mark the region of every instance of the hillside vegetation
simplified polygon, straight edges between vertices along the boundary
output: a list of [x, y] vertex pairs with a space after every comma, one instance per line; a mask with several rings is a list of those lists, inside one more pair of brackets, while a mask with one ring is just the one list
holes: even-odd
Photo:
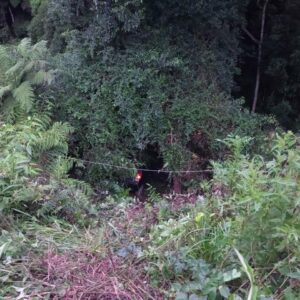
[[[297, 1], [261, 0], [196, 1], [178, 0], [3, 0], [0, 6], [0, 299], [112, 299], [137, 300], [154, 299], [201, 300], [282, 299], [291, 300], [300, 298], [300, 189], [299, 90], [298, 69], [300, 65], [298, 46], [300, 31], [297, 16], [300, 6]], [[126, 183], [140, 169], [144, 170], [146, 181], [143, 197], [133, 197]]]

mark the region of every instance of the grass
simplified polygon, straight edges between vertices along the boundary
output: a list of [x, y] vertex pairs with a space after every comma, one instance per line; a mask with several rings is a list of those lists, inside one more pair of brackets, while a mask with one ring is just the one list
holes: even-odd
[[[46, 225], [26, 216], [27, 220], [18, 221], [5, 218], [6, 222], [0, 238], [0, 252], [1, 256], [0, 265], [0, 299], [96, 299], [120, 299], [124, 300], [167, 299], [166, 286], [154, 287], [146, 270], [150, 263], [147, 257], [142, 257], [142, 252], [147, 248], [150, 241], [149, 234], [153, 225], [158, 222], [160, 211], [157, 203], [125, 203], [121, 202], [102, 212], [99, 216], [101, 227], [85, 228], [80, 228], [59, 219], [49, 219]], [[166, 201], [170, 212], [174, 209], [172, 201]], [[181, 198], [180, 205], [184, 202]]]
[[151, 286], [150, 279], [145, 271], [145, 260], [139, 258], [136, 249], [140, 249], [141, 241], [145, 240], [149, 220], [148, 211], [142, 203], [125, 205], [121, 203], [104, 214], [101, 227], [81, 229], [58, 219], [49, 219], [49, 225], [42, 224], [33, 219], [20, 222], [12, 222], [9, 230], [3, 230], [0, 239], [1, 245], [0, 250], [1, 254], [0, 271], [0, 299], [96, 299], [135, 299], [139, 300], [146, 299], [164, 299], [160, 290]]

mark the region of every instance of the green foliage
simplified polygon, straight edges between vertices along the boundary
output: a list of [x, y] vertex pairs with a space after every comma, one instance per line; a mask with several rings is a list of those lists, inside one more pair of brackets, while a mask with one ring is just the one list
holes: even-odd
[[[196, 259], [186, 254], [184, 250], [178, 252], [174, 251], [166, 252], [163, 270], [162, 270], [165, 280], [178, 281], [171, 286], [171, 295], [175, 294], [177, 300], [202, 299], [242, 299], [237, 295], [231, 294], [229, 287], [226, 285], [232, 281], [241, 278], [241, 274], [237, 269], [219, 270], [212, 267], [212, 266], [202, 259]], [[187, 280], [182, 281], [183, 277]], [[153, 272], [154, 270], [149, 269]]]
[[[89, 231], [81, 238], [82, 232], [65, 222], [84, 226], [97, 224], [98, 205], [91, 202], [93, 191], [88, 183], [70, 178], [70, 170], [79, 169], [87, 181], [96, 185], [111, 185], [115, 193], [102, 205], [102, 209], [118, 204], [115, 216], [104, 213], [110, 220], [105, 232], [111, 263], [119, 252], [112, 245], [126, 250], [129, 259], [129, 248], [138, 249], [138, 255], [144, 254], [144, 262], [154, 283], [168, 289], [170, 298], [194, 300], [199, 299], [266, 299], [273, 298], [299, 299], [300, 230], [299, 213], [300, 159], [299, 140], [291, 133], [277, 135], [272, 146], [272, 133], [277, 124], [275, 118], [249, 114], [243, 107], [243, 99], [234, 99], [232, 95], [236, 90], [235, 77], [240, 74], [240, 57], [244, 43], [240, 29], [250, 20], [249, 27], [257, 28], [251, 5], [255, 1], [141, 0], [44, 0], [9, 0], [0, 2], [0, 41], [10, 36], [21, 37], [26, 30], [26, 15], [33, 15], [28, 28], [30, 37], [21, 40], [19, 45], [0, 46], [0, 229], [0, 279], [4, 287], [0, 292], [0, 297], [25, 298], [32, 290], [45, 291], [45, 287], [37, 286], [28, 280], [27, 264], [22, 265], [29, 251], [37, 256], [52, 247], [62, 252], [68, 249], [88, 254], [105, 252], [96, 238], [103, 233], [91, 236]], [[294, 0], [285, 3], [273, 2], [268, 16], [262, 81], [272, 83], [272, 93], [263, 88], [269, 111], [276, 114], [283, 125], [290, 126], [290, 120], [299, 107], [294, 101], [298, 94], [298, 24], [294, 15], [300, 9]], [[172, 205], [151, 186], [148, 190], [148, 203], [141, 205], [131, 204], [126, 190], [114, 185], [114, 180], [133, 175], [122, 169], [115, 170], [108, 166], [78, 164], [76, 159], [69, 159], [69, 155], [92, 161], [131, 167], [147, 166], [150, 149], [161, 161], [163, 168], [184, 182], [180, 174], [173, 174], [178, 169], [189, 170], [206, 168], [210, 160], [214, 172], [212, 180], [199, 183], [195, 176], [193, 185], [206, 192], [202, 200], [172, 211]], [[288, 42], [290, 26], [294, 28], [292, 42]], [[277, 47], [278, 40], [285, 41], [284, 47]], [[269, 140], [265, 137], [264, 129], [270, 130]], [[14, 288], [11, 281], [19, 281]]]
[[[232, 208], [231, 214], [241, 216], [235, 220], [237, 227], [244, 238], [242, 243], [238, 245], [238, 249], [246, 251], [247, 248], [249, 257], [255, 257], [256, 264], [263, 264], [267, 261], [273, 263], [278, 259], [279, 253], [289, 253], [293, 252], [296, 257], [298, 249], [296, 245], [297, 235], [284, 237], [287, 228], [295, 234], [299, 225], [294, 216], [297, 209], [297, 202], [299, 190], [299, 150], [296, 146], [296, 140], [292, 133], [288, 133], [283, 136], [277, 136], [275, 144], [273, 148], [273, 160], [265, 162], [261, 157], [255, 157], [250, 160], [243, 155], [235, 155], [233, 159], [224, 164], [215, 164], [215, 180], [220, 182], [230, 196], [222, 204]], [[236, 152], [240, 144], [239, 139], [235, 139], [228, 140], [233, 146]], [[262, 239], [267, 235], [269, 239]], [[251, 224], [251, 227], [244, 225]]]
[[33, 280], [32, 273], [38, 269], [34, 265], [36, 260], [43, 259], [47, 251], [59, 254], [67, 252], [82, 252], [103, 255], [103, 229], [89, 230], [91, 229], [82, 230], [61, 220], [53, 218], [48, 226], [33, 221], [27, 222], [16, 222], [10, 225], [9, 230], [5, 229], [1, 229], [0, 244], [0, 275], [1, 281], [0, 298], [17, 299], [18, 297], [27, 298], [31, 298], [30, 294], [39, 295], [43, 292], [43, 296], [50, 294], [49, 287], [44, 286], [40, 281]]
[[33, 16], [28, 28], [30, 38], [35, 42], [36, 42], [41, 39], [45, 38], [44, 35], [44, 29], [45, 25], [44, 21], [47, 15], [48, 1], [46, 0], [41, 1], [37, 0], [32, 0], [31, 3], [32, 10]]
[[[235, 136], [228, 137], [225, 141], [232, 151], [232, 155], [226, 162], [213, 162], [214, 176], [211, 193], [207, 201], [196, 210], [190, 211], [188, 215], [184, 214], [177, 219], [171, 219], [154, 226], [150, 235], [151, 242], [147, 255], [158, 258], [158, 263], [160, 272], [154, 271], [155, 276], [177, 275], [169, 261], [174, 254], [183, 251], [186, 255], [177, 262], [185, 265], [190, 259], [194, 260], [202, 259], [225, 272], [238, 267], [238, 261], [232, 250], [235, 248], [243, 254], [243, 258], [238, 252], [238, 258], [250, 282], [248, 292], [238, 288], [238, 295], [250, 299], [258, 299], [259, 296], [277, 294], [279, 285], [283, 290], [282, 294], [287, 293], [289, 289], [287, 282], [293, 278], [297, 278], [300, 255], [299, 242], [300, 229], [298, 216], [299, 202], [300, 155], [299, 148], [299, 141], [290, 131], [283, 135], [277, 135], [271, 151], [272, 158], [267, 160], [259, 156], [251, 157], [243, 152], [250, 138], [242, 138]], [[178, 295], [195, 293], [198, 297], [205, 295], [204, 290], [198, 287], [203, 281], [189, 276], [197, 262], [193, 261], [186, 270], [185, 274], [169, 278], [172, 282], [181, 282], [179, 286], [175, 285]], [[242, 277], [239, 281], [228, 282], [228, 299], [233, 299], [229, 294], [234, 292], [236, 286], [246, 285]], [[223, 283], [219, 281], [213, 285], [214, 291]], [[296, 285], [291, 292], [297, 294], [298, 290]], [[220, 299], [215, 295], [211, 299]]]
[[[48, 64], [45, 59], [47, 51], [45, 42], [40, 42], [32, 46], [29, 39], [23, 39], [16, 48], [11, 48], [10, 53], [6, 48], [1, 48], [1, 66], [6, 71], [4, 81], [7, 85], [1, 91], [3, 102], [2, 111], [2, 121], [0, 127], [0, 194], [1, 212], [8, 214], [15, 213], [42, 218], [46, 220], [50, 216], [60, 216], [71, 222], [76, 222], [80, 224], [88, 223], [87, 215], [95, 213], [95, 208], [91, 205], [89, 198], [92, 193], [91, 188], [85, 183], [69, 178], [67, 174], [74, 163], [67, 158], [68, 150], [68, 138], [73, 129], [66, 123], [52, 122], [48, 112], [37, 111], [37, 103], [35, 96], [38, 85], [52, 81], [53, 71], [48, 68]], [[7, 106], [11, 106], [11, 110], [6, 110]]]
[[46, 116], [44, 121], [39, 117], [33, 116], [26, 119], [15, 124], [10, 124], [2, 123], [0, 130], [0, 154], [1, 160], [0, 165], [1, 175], [0, 184], [1, 206], [1, 211], [7, 214], [18, 211], [47, 219], [48, 216], [53, 215], [61, 216], [72, 222], [84, 222], [84, 216], [89, 213], [93, 213], [93, 208], [90, 203], [88, 198], [91, 194], [91, 190], [88, 185], [72, 179], [68, 178], [67, 174], [73, 163], [67, 160], [66, 156], [68, 149], [67, 141], [71, 128], [66, 124], [56, 123], [52, 124]]
[[53, 79], [54, 71], [50, 69], [46, 60], [47, 58], [47, 50], [45, 41], [41, 41], [34, 45], [31, 45], [31, 40], [27, 38], [22, 40], [17, 47], [7, 47], [1, 46], [0, 51], [1, 72], [5, 76], [1, 78], [0, 85], [1, 113], [2, 117], [9, 121], [14, 121], [19, 116], [29, 113], [32, 109], [35, 96], [34, 89], [39, 86], [50, 84]]
[[[223, 152], [219, 145], [214, 142], [216, 138], [224, 138], [230, 132], [242, 135], [257, 135], [257, 140], [254, 146], [260, 146], [262, 139], [262, 128], [271, 121], [258, 115], [254, 117], [242, 111], [242, 103], [232, 99], [231, 92], [234, 86], [234, 75], [238, 73], [237, 60], [239, 53], [238, 41], [239, 33], [237, 26], [243, 21], [243, 14], [248, 1], [231, 0], [229, 4], [218, 1], [211, 3], [204, 1], [167, 1], [162, 4], [158, 1], [85, 1], [50, 0], [46, 1], [32, 1], [34, 17], [31, 23], [30, 34], [34, 40], [45, 38], [54, 54], [60, 53], [54, 58], [54, 64], [65, 72], [56, 83], [50, 95], [56, 99], [55, 105], [58, 119], [69, 122], [75, 129], [76, 134], [70, 148], [73, 155], [77, 155], [90, 160], [122, 165], [148, 164], [143, 159], [145, 149], [149, 146], [154, 146], [169, 170], [204, 167], [211, 158], [222, 157]], [[126, 173], [96, 166], [87, 166], [85, 176], [91, 183], [106, 182], [112, 178], [127, 177]], [[196, 156], [202, 162], [197, 166], [193, 160]], [[197, 141], [196, 135], [203, 137]]]
[[[200, 44], [193, 49], [193, 54], [204, 58], [196, 61], [186, 56], [185, 52], [193, 46], [181, 35], [177, 37], [176, 46], [166, 39], [167, 29], [164, 34], [153, 34], [146, 43], [139, 39], [140, 45], [131, 45], [121, 52], [117, 49], [108, 48], [100, 52], [96, 63], [77, 66], [78, 61], [84, 61], [82, 54], [75, 52], [74, 48], [57, 58], [57, 64], [64, 67], [66, 78], [56, 87], [61, 93], [61, 97], [65, 100], [56, 102], [59, 118], [69, 121], [76, 130], [74, 153], [81, 153], [91, 161], [108, 161], [120, 165], [128, 164], [128, 158], [141, 164], [146, 163], [141, 157], [148, 145], [155, 145], [168, 170], [184, 169], [191, 165], [194, 153], [206, 161], [213, 157], [222, 156], [221, 146], [213, 141], [217, 138], [225, 137], [229, 132], [257, 135], [255, 146], [259, 147], [263, 139], [261, 127], [271, 122], [268, 118], [258, 116], [254, 117], [242, 111], [240, 103], [232, 100], [228, 94], [223, 92], [212, 77], [222, 76], [217, 65], [211, 63], [208, 70], [206, 58], [207, 49]], [[126, 176], [110, 169], [104, 170], [96, 166], [87, 166], [87, 178], [93, 182], [98, 181], [99, 177], [116, 176]], [[196, 132], [203, 137], [201, 141], [194, 141], [193, 136]], [[198, 72], [199, 69], [207, 70], [207, 74]]]
[[47, 1], [39, 0], [30, 0], [31, 10], [32, 8], [32, 14], [35, 15], [37, 14], [40, 7], [44, 2], [48, 2]]
[[34, 17], [29, 28], [30, 35], [36, 40], [42, 38], [48, 40], [52, 51], [56, 52], [64, 50], [67, 45], [68, 40], [73, 39], [77, 41], [78, 47], [84, 48], [87, 54], [94, 55], [96, 51], [118, 40], [120, 44], [122, 40], [122, 35], [134, 31], [138, 28], [143, 17], [142, 10], [142, 2], [138, 0], [123, 1], [108, 1], [58, 0], [52, 0], [40, 1], [34, 0], [32, 3]]

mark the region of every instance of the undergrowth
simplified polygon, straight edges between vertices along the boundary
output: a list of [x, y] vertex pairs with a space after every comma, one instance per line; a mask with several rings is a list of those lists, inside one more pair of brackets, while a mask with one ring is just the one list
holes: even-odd
[[[300, 299], [300, 153], [299, 138], [290, 132], [275, 135], [279, 125], [300, 131], [300, 50], [300, 1], [239, 0], [105, 0], [0, 0], [0, 299], [35, 300], [41, 299], [124, 300], [242, 300], [287, 300]], [[119, 186], [133, 176], [136, 168], [160, 170], [170, 176], [151, 171], [138, 184], [168, 179], [174, 191], [187, 191], [183, 194], [161, 195], [150, 185], [138, 202], [127, 195], [135, 193]], [[278, 116], [262, 115], [257, 111]]]
[[93, 191], [90, 186], [83, 182], [69, 178], [68, 173], [74, 162], [67, 157], [68, 151], [68, 138], [73, 129], [68, 123], [55, 122], [51, 121], [51, 106], [48, 102], [38, 109], [37, 93], [55, 79], [55, 72], [50, 67], [45, 59], [48, 55], [45, 41], [31, 46], [30, 39], [24, 39], [14, 48], [0, 47], [1, 71], [5, 74], [0, 83], [0, 105], [1, 109], [0, 122], [0, 195], [1, 199], [0, 210], [3, 214], [13, 214], [19, 218], [23, 216], [33, 216], [46, 222], [48, 217], [55, 216], [60, 217], [72, 223], [87, 225], [89, 216], [96, 213], [96, 207], [89, 202]]
[[49, 217], [48, 225], [33, 218], [14, 220], [6, 216], [6, 224], [2, 223], [1, 248], [1, 296], [5, 299], [55, 299], [92, 299], [97, 296], [106, 299], [232, 299], [299, 299], [299, 217], [299, 175], [300, 157], [298, 139], [291, 133], [277, 136], [271, 150], [272, 158], [268, 159], [258, 156], [249, 156], [244, 150], [249, 139], [230, 136], [224, 142], [231, 150], [231, 156], [224, 162], [213, 162], [214, 178], [202, 185], [206, 187], [206, 195], [196, 194], [160, 196], [153, 187], [149, 189], [150, 203], [135, 203], [126, 198], [122, 201], [102, 203], [99, 217], [101, 225], [93, 226], [88, 229], [80, 228], [53, 217]]
[[204, 203], [177, 218], [168, 219], [153, 227], [150, 234], [150, 243], [146, 253], [147, 257], [154, 259], [155, 263], [149, 269], [156, 283], [163, 281], [170, 282], [177, 299], [299, 299], [299, 270], [300, 256], [299, 247], [300, 225], [299, 221], [300, 171], [300, 157], [299, 140], [290, 132], [281, 136], [278, 135], [271, 150], [272, 159], [267, 160], [260, 156], [250, 157], [242, 151], [250, 139], [230, 136], [224, 141], [232, 151], [232, 155], [226, 162], [213, 162], [214, 178], [210, 183], [211, 188]]

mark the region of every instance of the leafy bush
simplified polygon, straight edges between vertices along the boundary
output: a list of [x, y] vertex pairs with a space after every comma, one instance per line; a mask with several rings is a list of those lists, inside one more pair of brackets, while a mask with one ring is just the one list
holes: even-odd
[[112, 1], [106, 2], [102, 1], [66, 0], [47, 0], [43, 1], [37, 0], [31, 0], [31, 4], [34, 16], [29, 27], [30, 36], [35, 40], [44, 39], [48, 41], [50, 49], [55, 53], [64, 51], [67, 46], [69, 38], [75, 38], [78, 42], [78, 48], [82, 49], [86, 56], [94, 56], [97, 51], [114, 42], [121, 43], [124, 35], [134, 31], [139, 27], [143, 16], [142, 2], [138, 0], [120, 1]]
[[[57, 57], [57, 64], [63, 67], [64, 77], [55, 87], [60, 94], [56, 103], [58, 119], [69, 121], [76, 130], [70, 149], [77, 155], [90, 160], [122, 165], [138, 164], [142, 165], [148, 163], [143, 158], [148, 146], [156, 147], [159, 156], [164, 160], [165, 168], [170, 170], [194, 168], [202, 168], [210, 158], [222, 157], [224, 152], [220, 145], [214, 142], [216, 138], [225, 138], [229, 132], [257, 136], [257, 142], [250, 146], [259, 148], [263, 140], [263, 127], [271, 123], [270, 118], [259, 116], [252, 116], [242, 110], [240, 102], [232, 100], [228, 94], [223, 92], [214, 81], [201, 79], [197, 69], [206, 69], [206, 61], [194, 61], [185, 56], [186, 46], [183, 42], [184, 37], [179, 36], [176, 45], [172, 45], [164, 36], [154, 34], [149, 37], [147, 43], [140, 39], [140, 45], [131, 45], [122, 52], [113, 48], [108, 48], [98, 53], [97, 62], [86, 61], [75, 43], [68, 52]], [[87, 165], [85, 178], [96, 184], [101, 180], [126, 176], [126, 174], [107, 168], [91, 165]], [[206, 76], [210, 78], [219, 72], [216, 65], [212, 65]], [[206, 55], [206, 49], [198, 46], [198, 55]]]
[[[147, 254], [156, 257], [160, 257], [161, 270], [174, 275], [173, 282], [181, 282], [180, 286], [174, 285], [179, 292], [185, 291], [200, 296], [206, 295], [202, 289], [198, 288], [186, 290], [186, 284], [190, 282], [200, 285], [204, 283], [193, 276], [193, 267], [198, 259], [204, 259], [206, 263], [215, 267], [223, 272], [237, 268], [239, 263], [233, 249], [236, 248], [244, 255], [243, 262], [248, 261], [249, 268], [255, 270], [251, 284], [259, 286], [257, 295], [292, 295], [296, 299], [299, 292], [297, 283], [299, 279], [300, 250], [299, 245], [300, 225], [298, 216], [299, 206], [300, 152], [298, 141], [292, 133], [288, 133], [276, 136], [271, 152], [273, 157], [269, 160], [259, 156], [251, 157], [243, 152], [250, 139], [233, 136], [228, 137], [224, 142], [232, 151], [231, 157], [223, 163], [214, 162], [214, 178], [211, 182], [211, 194], [207, 196], [207, 202], [187, 215], [183, 215], [177, 220], [170, 220], [154, 227], [150, 236], [152, 240]], [[184, 269], [186, 273], [178, 276], [173, 272], [174, 264], [170, 264], [170, 251], [184, 254], [177, 263], [187, 266], [189, 261], [197, 260]], [[245, 291], [240, 287], [246, 284], [242, 276], [238, 281], [228, 282], [229, 293], [226, 298], [231, 299], [230, 293], [245, 297]], [[214, 286], [215, 292], [221, 283], [219, 280]], [[216, 296], [208, 296], [208, 299], [220, 299]], [[294, 288], [288, 287], [292, 284]]]
[[51, 125], [47, 117], [45, 122], [38, 117], [34, 116], [26, 119], [15, 124], [10, 124], [2, 123], [0, 130], [0, 164], [1, 176], [0, 183], [1, 209], [4, 213], [21, 212], [47, 218], [47, 216], [55, 215], [64, 217], [68, 220], [73, 222], [77, 221], [79, 222], [83, 221], [85, 216], [92, 208], [88, 199], [91, 194], [91, 190], [88, 185], [78, 181], [70, 179], [67, 174], [72, 163], [66, 159], [66, 155], [68, 147], [66, 142], [71, 129], [67, 124], [55, 123]]
[[[297, 215], [298, 209], [300, 165], [300, 153], [296, 138], [291, 132], [281, 136], [277, 135], [275, 143], [272, 149], [273, 159], [266, 162], [262, 157], [256, 156], [251, 159], [241, 153], [242, 138], [229, 137], [225, 142], [234, 149], [232, 159], [222, 164], [215, 163], [215, 184], [225, 193], [221, 205], [226, 209], [221, 217], [229, 216], [239, 237], [236, 241], [236, 246], [244, 253], [248, 253], [247, 258], [253, 260], [256, 266], [278, 263], [280, 257], [280, 263], [285, 262], [292, 269], [289, 258], [293, 257], [298, 262], [299, 246], [297, 242], [300, 225]], [[216, 199], [212, 203], [220, 199]]]
[[[255, 146], [259, 147], [263, 138], [262, 129], [274, 120], [260, 116], [253, 116], [242, 109], [242, 103], [232, 99], [231, 94], [234, 83], [234, 75], [239, 72], [236, 66], [239, 52], [237, 29], [247, 2], [225, 4], [221, 1], [214, 2], [196, 1], [143, 1], [134, 0], [118, 1], [49, 0], [45, 1], [32, 0], [34, 17], [31, 23], [30, 34], [34, 39], [45, 38], [53, 53], [57, 54], [54, 59], [56, 65], [64, 71], [64, 75], [57, 82], [51, 94], [55, 99], [56, 116], [58, 120], [69, 122], [75, 129], [70, 146], [72, 155], [99, 162], [108, 162], [119, 165], [145, 165], [145, 149], [155, 146], [160, 157], [164, 160], [165, 168], [171, 170], [205, 167], [209, 159], [220, 157], [224, 154], [223, 149], [215, 142], [216, 138], [224, 138], [231, 132], [242, 135], [257, 135], [257, 141]], [[91, 183], [105, 185], [112, 180], [127, 177], [126, 173], [95, 165], [87, 165], [84, 171], [84, 178]]]
[[29, 39], [23, 39], [16, 48], [11, 48], [11, 52], [5, 47], [0, 48], [1, 69], [6, 70], [0, 82], [6, 85], [0, 89], [0, 95], [2, 99], [0, 131], [0, 199], [1, 211], [6, 214], [14, 213], [29, 215], [46, 218], [52, 215], [60, 216], [72, 222], [88, 223], [87, 214], [94, 211], [89, 199], [92, 193], [91, 188], [85, 183], [68, 178], [67, 174], [74, 162], [67, 159], [68, 147], [68, 137], [73, 130], [67, 123], [51, 122], [49, 110], [38, 108], [35, 94], [38, 90], [38, 86], [51, 83], [54, 73], [45, 59], [47, 55], [47, 50], [45, 42], [40, 42], [32, 46]]

